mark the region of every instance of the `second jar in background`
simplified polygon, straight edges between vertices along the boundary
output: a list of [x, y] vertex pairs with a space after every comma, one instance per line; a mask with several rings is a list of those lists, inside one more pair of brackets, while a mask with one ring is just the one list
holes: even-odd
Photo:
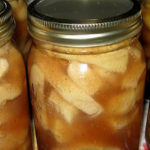
[[15, 46], [12, 41], [12, 35], [14, 31], [15, 27], [14, 19], [13, 19], [11, 11], [11, 7], [8, 3], [4, 1], [0, 1], [0, 57], [0, 150], [32, 150], [31, 132], [30, 125], [30, 121], [28, 103], [28, 96], [27, 91], [26, 76], [24, 63], [21, 55], [18, 51], [18, 50]]
[[16, 24], [15, 32], [14, 33], [13, 37], [16, 43], [16, 44], [20, 51], [23, 55], [25, 58], [27, 54], [30, 46], [31, 45], [31, 41], [29, 35], [28, 37], [27, 28], [27, 1], [25, 0], [7, 0], [10, 4], [12, 6], [12, 10], [13, 14]]
[[29, 31], [33, 39], [33, 43], [28, 60], [28, 71], [34, 116], [38, 144], [39, 150], [138, 150], [141, 123], [145, 77], [145, 61], [142, 48], [138, 40], [138, 36], [141, 29], [141, 16], [139, 3], [135, 1], [124, 1], [116, 0], [112, 2], [103, 0], [85, 1], [80, 0], [72, 1], [59, 0], [57, 1], [42, 0], [31, 3], [29, 7]]

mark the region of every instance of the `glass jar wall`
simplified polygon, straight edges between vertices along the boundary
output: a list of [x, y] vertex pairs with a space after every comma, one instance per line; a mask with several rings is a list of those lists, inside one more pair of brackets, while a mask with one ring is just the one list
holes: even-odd
[[[97, 0], [93, 1], [88, 1], [85, 6], [85, 1], [68, 1], [62, 0], [57, 2], [45, 0], [43, 1], [36, 1], [30, 4], [29, 9], [29, 32], [33, 39], [33, 43], [28, 60], [28, 71], [36, 131], [39, 150], [97, 150], [101, 149], [116, 150], [138, 150], [141, 124], [145, 76], [145, 61], [141, 44], [139, 43], [138, 36], [141, 29], [141, 21], [140, 6], [138, 2], [134, 1], [125, 1], [115, 0], [116, 5], [112, 6], [112, 2], [102, 0], [99, 4]], [[105, 9], [106, 14], [102, 13]], [[89, 12], [88, 16], [85, 12]]]

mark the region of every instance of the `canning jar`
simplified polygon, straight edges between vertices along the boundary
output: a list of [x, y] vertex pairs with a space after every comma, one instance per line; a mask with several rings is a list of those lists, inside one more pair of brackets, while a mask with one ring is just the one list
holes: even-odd
[[6, 2], [4, 1], [0, 1], [0, 56], [0, 149], [3, 150], [30, 150], [32, 149], [31, 145], [30, 126], [28, 103], [27, 91], [26, 78], [25, 69], [22, 57], [12, 42], [11, 38], [14, 31], [15, 26], [13, 17], [12, 16], [11, 9], [10, 5]]
[[81, 0], [72, 1], [60, 0], [39, 0], [30, 4], [28, 9], [29, 15], [28, 26], [29, 32], [33, 39], [33, 44], [28, 59], [28, 71], [34, 116], [38, 144], [39, 150], [138, 150], [141, 122], [141, 118], [143, 103], [143, 98], [145, 75], [145, 60], [143, 55], [143, 51], [138, 39], [141, 28], [141, 19], [140, 4], [136, 1], [132, 1], [128, 0], [124, 1], [116, 0], [112, 1], [100, 0], [87, 1]]
[[14, 36], [15, 37], [13, 37], [16, 43], [16, 44], [21, 52], [23, 53], [21, 54], [27, 53], [26, 50], [27, 52], [27, 47], [31, 42], [31, 41], [28, 35], [27, 30], [27, 2], [24, 0], [6, 0], [11, 4], [13, 13], [15, 19], [16, 25]]

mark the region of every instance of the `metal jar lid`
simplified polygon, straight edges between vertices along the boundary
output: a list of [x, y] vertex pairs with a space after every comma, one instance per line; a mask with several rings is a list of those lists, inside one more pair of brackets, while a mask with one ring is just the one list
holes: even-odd
[[0, 40], [4, 40], [9, 37], [9, 36], [13, 34], [15, 26], [14, 20], [12, 16], [11, 7], [8, 2], [1, 0], [0, 3]]
[[36, 0], [29, 5], [28, 10], [29, 13], [28, 18], [28, 30], [32, 37], [39, 40], [49, 42], [55, 44], [68, 46], [79, 47], [84, 47], [104, 45], [116, 43], [133, 37], [139, 33], [141, 29], [141, 10], [139, 2], [136, 0]]

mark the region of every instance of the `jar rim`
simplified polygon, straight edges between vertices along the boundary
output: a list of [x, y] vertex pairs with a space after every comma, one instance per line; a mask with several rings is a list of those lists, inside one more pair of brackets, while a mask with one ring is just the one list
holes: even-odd
[[48, 0], [39, 0], [31, 3], [28, 8], [29, 15], [28, 16], [28, 30], [32, 37], [41, 40], [49, 42], [59, 44], [57, 45], [80, 46], [78, 47], [87, 46], [96, 46], [101, 45], [112, 44], [129, 38], [139, 33], [141, 29], [141, 9], [140, 5], [137, 1], [133, 0], [132, 2], [133, 6], [129, 11], [119, 16], [100, 19], [99, 18], [93, 19], [81, 19], [83, 20], [77, 19], [71, 19], [73, 20], [67, 19], [50, 17], [51, 14], [45, 15], [41, 14], [43, 13], [38, 12], [36, 7], [37, 5], [42, 3], [43, 2], [48, 2]]
[[13, 34], [15, 28], [15, 24], [14, 19], [12, 15], [12, 12], [10, 4], [6, 1], [0, 1], [0, 40], [3, 40], [9, 37]]

